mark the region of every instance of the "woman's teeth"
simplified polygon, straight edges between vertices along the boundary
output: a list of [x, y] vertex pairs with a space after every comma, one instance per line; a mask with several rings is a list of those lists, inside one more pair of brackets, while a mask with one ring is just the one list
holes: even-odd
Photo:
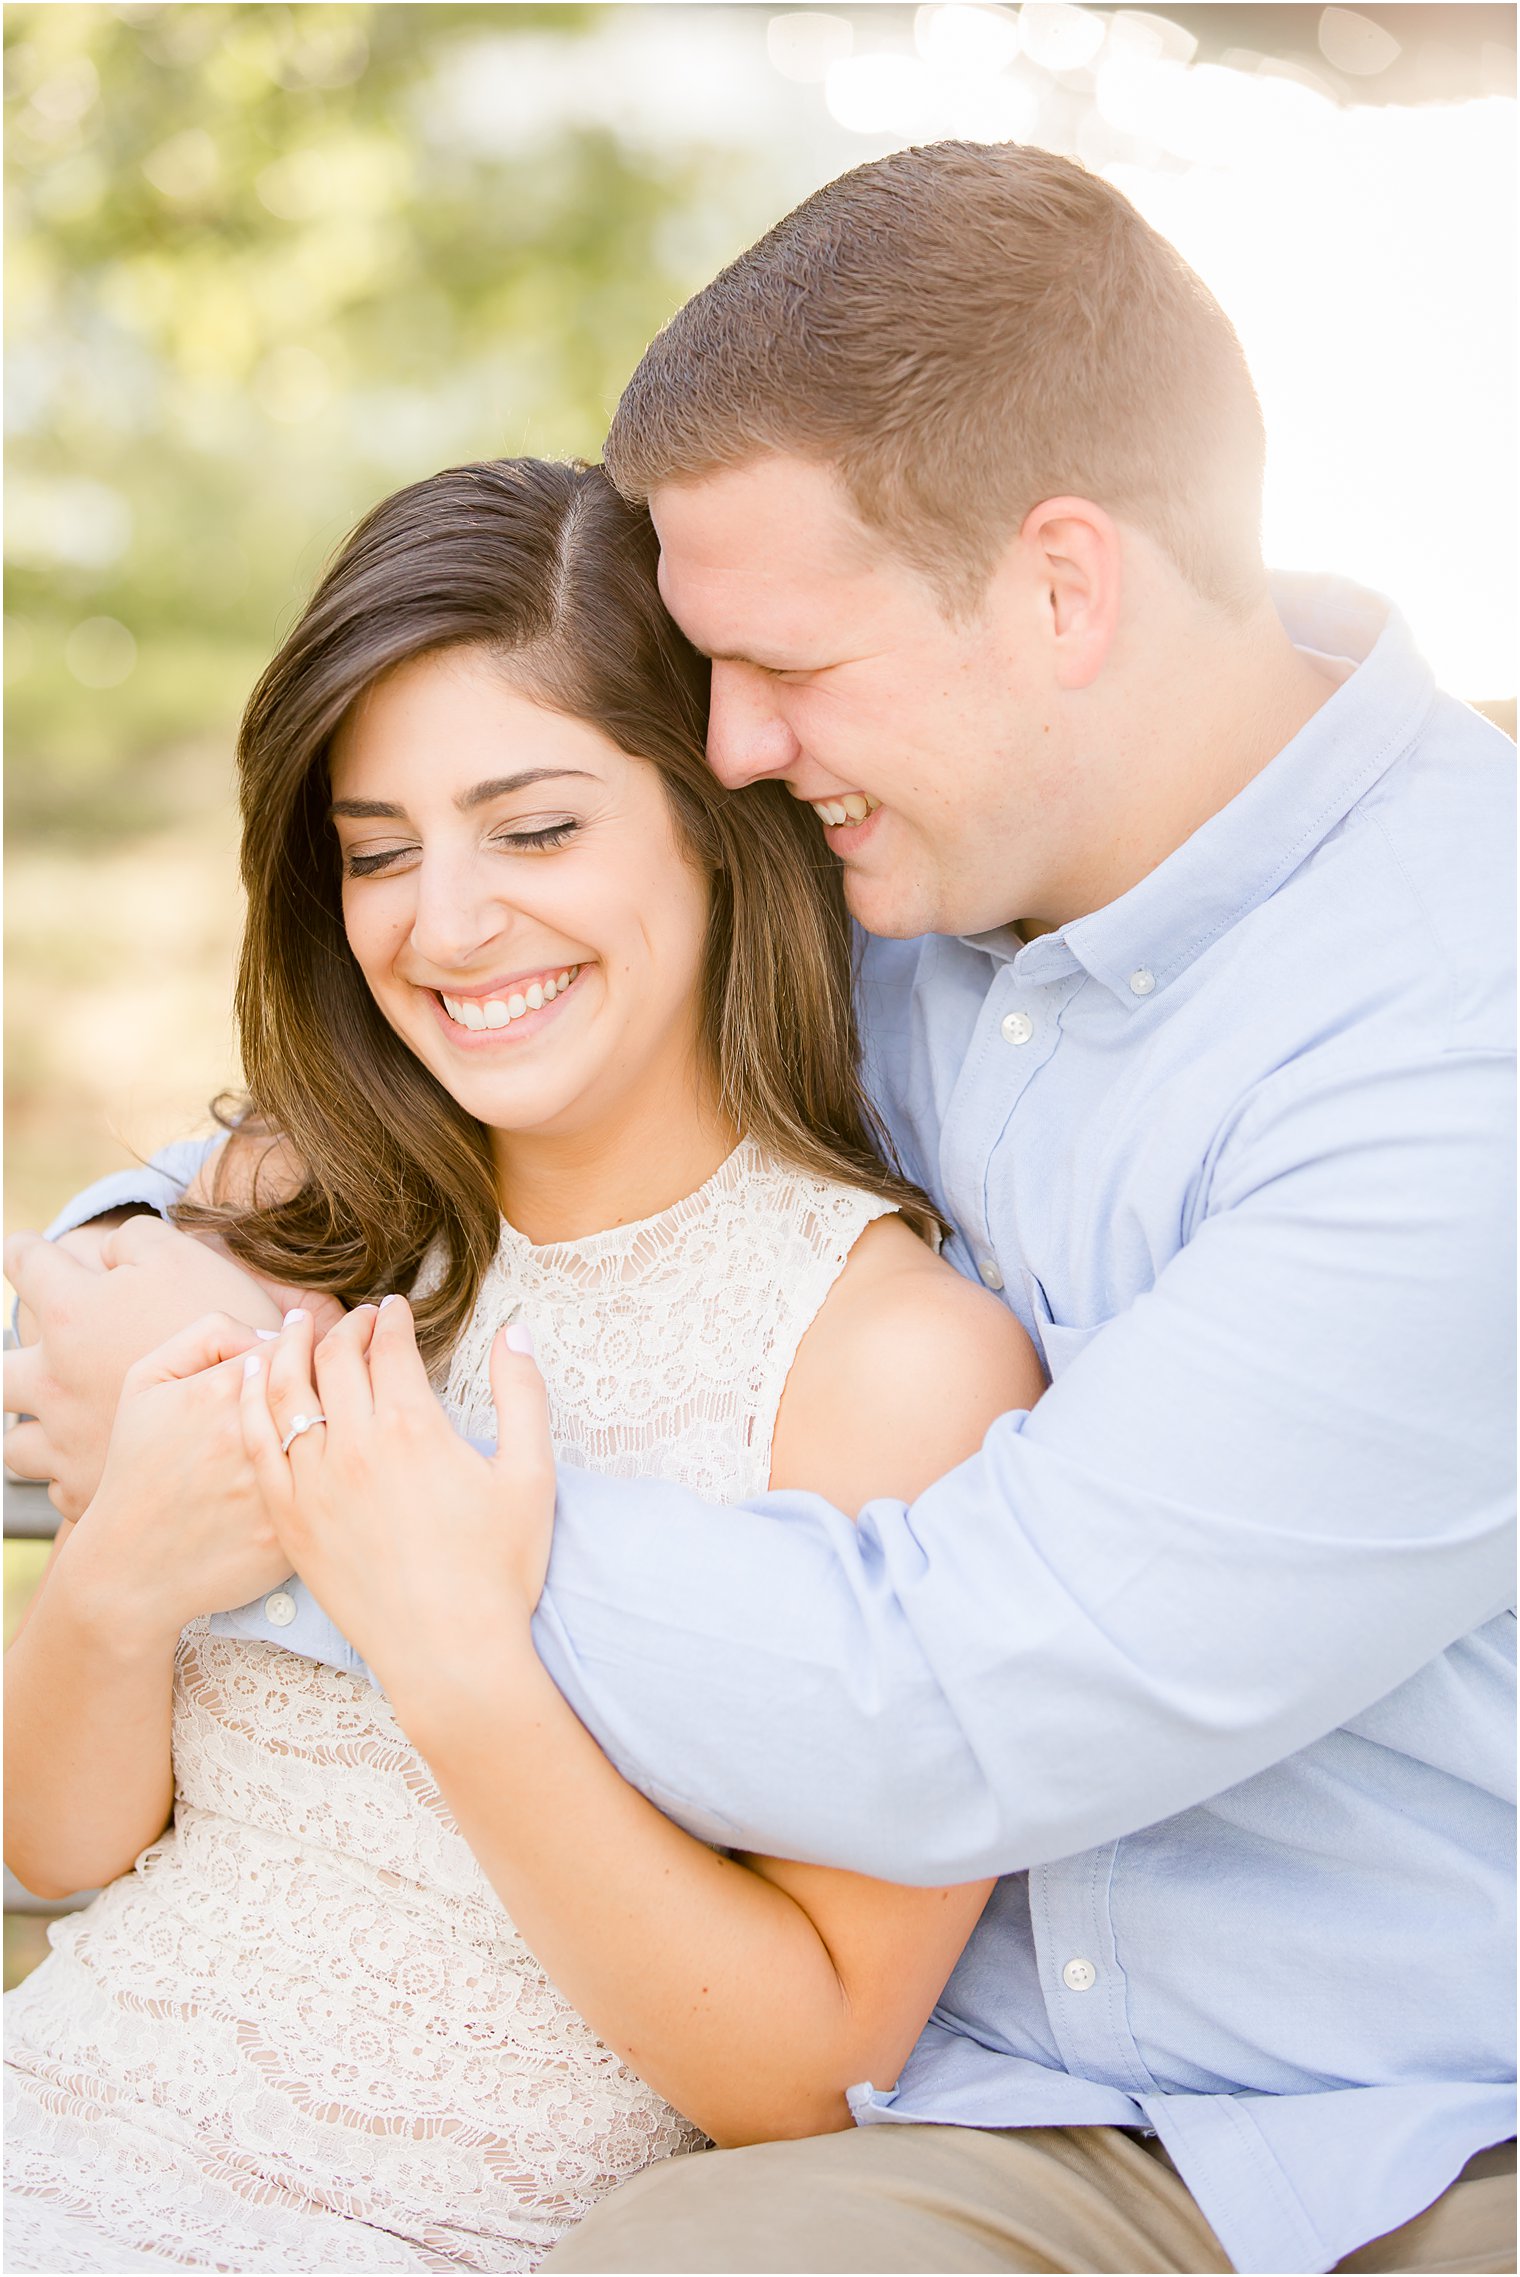
[[532, 984], [525, 990], [496, 999], [459, 999], [440, 991], [440, 998], [451, 1020], [469, 1030], [500, 1029], [551, 1002], [569, 987], [582, 968], [576, 965]]
[[881, 802], [864, 794], [854, 793], [840, 799], [809, 802], [825, 824], [834, 827], [850, 824], [859, 824], [875, 811]]

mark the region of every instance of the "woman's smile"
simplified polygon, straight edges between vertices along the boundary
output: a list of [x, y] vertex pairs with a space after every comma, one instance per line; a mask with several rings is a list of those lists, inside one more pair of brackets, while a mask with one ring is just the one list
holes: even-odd
[[509, 1043], [517, 1045], [541, 1034], [587, 967], [588, 961], [554, 965], [482, 985], [449, 989], [426, 987], [421, 992], [429, 999], [451, 1044], [462, 1050], [476, 1050]]

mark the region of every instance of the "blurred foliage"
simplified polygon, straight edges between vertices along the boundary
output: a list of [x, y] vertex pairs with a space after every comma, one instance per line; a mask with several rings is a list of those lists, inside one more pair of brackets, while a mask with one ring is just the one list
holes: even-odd
[[754, 39], [747, 10], [484, 4], [62, 4], [25, 0], [5, 10], [7, 387], [6, 545], [8, 1224], [46, 1222], [68, 1191], [203, 1121], [207, 1099], [237, 1076], [229, 1009], [238, 928], [231, 748], [245, 697], [341, 535], [380, 495], [449, 463], [515, 452], [595, 455], [625, 375], [669, 312], [778, 211], [778, 138], [733, 135], [709, 102], [697, 52], [704, 17]]
[[4, 1646], [8, 1648], [19, 1628], [34, 1595], [53, 1545], [47, 1540], [7, 1540], [4, 1544]]
[[[537, 136], [512, 100], [512, 55], [541, 68], [546, 47], [572, 52], [605, 11], [592, 6], [228, 5], [15, 5], [5, 12], [5, 86], [9, 125], [7, 627], [11, 827], [85, 846], [160, 827], [199, 803], [225, 800], [230, 733], [250, 683], [341, 532], [381, 493], [451, 461], [512, 451], [595, 454], [619, 388], [646, 340], [714, 260], [672, 217], [732, 207], [732, 250], [768, 208], [743, 179], [754, 160], [729, 146], [620, 139], [595, 123]], [[500, 88], [501, 132], [492, 133], [489, 105]]]
[[[539, 5], [186, 0], [134, 5], [18, 0], [5, 13], [8, 309], [6, 551], [9, 1223], [44, 1221], [69, 1189], [198, 1122], [208, 1096], [236, 1077], [228, 1011], [238, 922], [230, 753], [247, 692], [343, 531], [384, 492], [459, 460], [521, 451], [595, 455], [620, 386], [648, 338], [678, 303], [810, 187], [890, 141], [837, 127], [823, 94], [767, 62], [769, 10], [740, 5]], [[920, 10], [839, 0], [863, 70], [913, 53]], [[1185, 10], [1216, 47], [1257, 14], [1314, 44], [1317, 11]], [[1053, 64], [1035, 77], [1055, 146], [1092, 96]], [[1489, 45], [1503, 11], [1456, 10]]]
[[47, 1955], [48, 1945], [46, 1921], [7, 1914], [4, 1923], [4, 1990], [9, 1991], [22, 1981]]

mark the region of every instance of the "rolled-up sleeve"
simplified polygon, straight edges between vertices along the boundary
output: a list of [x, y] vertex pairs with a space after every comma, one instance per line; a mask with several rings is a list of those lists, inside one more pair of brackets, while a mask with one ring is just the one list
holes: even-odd
[[46, 1229], [48, 1239], [56, 1239], [110, 1212], [137, 1204], [164, 1216], [182, 1195], [211, 1150], [221, 1143], [221, 1133], [172, 1142], [145, 1163], [109, 1173], [75, 1195]]
[[722, 1512], [662, 1486], [563, 1473], [555, 1550], [537, 1633], [550, 1670], [624, 1772], [704, 1836], [916, 1883], [974, 1877], [1074, 1854], [1215, 1796], [1354, 1717], [1510, 1602], [1513, 1567], [1512, 1410], [1514, 1378], [1512, 1064], [1502, 1053], [1454, 1052], [1401, 1066], [1342, 1050], [1323, 1068], [1307, 1053], [1240, 1104], [1199, 1181], [1189, 1235], [1145, 1295], [1090, 1336], [1038, 1407], [996, 1423], [979, 1454], [908, 1506], [878, 1501], [854, 1524], [813, 1498], [792, 1495]]

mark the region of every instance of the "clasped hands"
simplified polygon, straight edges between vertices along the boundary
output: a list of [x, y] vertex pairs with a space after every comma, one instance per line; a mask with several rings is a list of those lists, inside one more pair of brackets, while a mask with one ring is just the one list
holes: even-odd
[[[344, 1315], [332, 1300], [300, 1297], [281, 1327], [279, 1300], [228, 1259], [151, 1218], [135, 1218], [105, 1234], [59, 1244], [20, 1234], [6, 1246], [6, 1266], [38, 1341], [6, 1356], [6, 1407], [30, 1416], [9, 1434], [5, 1457], [19, 1474], [45, 1477], [64, 1518], [84, 1518], [60, 1553], [72, 1579], [115, 1622], [172, 1637], [193, 1616], [246, 1603], [294, 1571], [390, 1691], [470, 1664], [474, 1645], [499, 1653], [511, 1632], [525, 1632], [542, 1585], [552, 1528], [554, 1472], [543, 1384], [530, 1358], [497, 1339], [490, 1366], [499, 1424], [498, 1454], [485, 1458], [455, 1432], [427, 1379], [404, 1298]], [[327, 1418], [280, 1449], [300, 1413]], [[121, 1372], [125, 1356], [156, 1346]]]

